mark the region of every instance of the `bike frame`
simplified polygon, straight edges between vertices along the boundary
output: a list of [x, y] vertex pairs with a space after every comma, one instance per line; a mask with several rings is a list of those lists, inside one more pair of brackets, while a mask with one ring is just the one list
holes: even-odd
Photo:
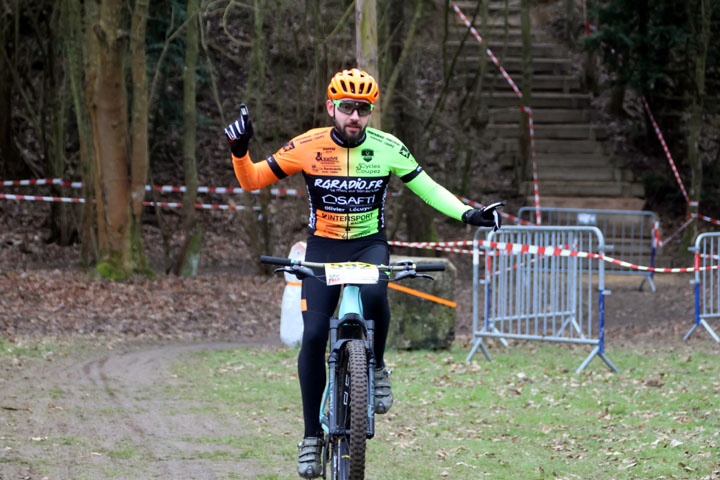
[[368, 354], [368, 387], [367, 408], [368, 422], [367, 437], [371, 439], [374, 435], [374, 378], [373, 371], [375, 366], [374, 349], [374, 321], [364, 319], [360, 290], [357, 285], [346, 285], [343, 289], [338, 318], [334, 317], [330, 319], [330, 354], [328, 358], [328, 376], [320, 411], [320, 420], [322, 428], [328, 436], [342, 436], [346, 434], [344, 427], [338, 424], [335, 405], [339, 399], [335, 398], [337, 390], [336, 386], [337, 376], [336, 367], [345, 344], [352, 340], [363, 340]]

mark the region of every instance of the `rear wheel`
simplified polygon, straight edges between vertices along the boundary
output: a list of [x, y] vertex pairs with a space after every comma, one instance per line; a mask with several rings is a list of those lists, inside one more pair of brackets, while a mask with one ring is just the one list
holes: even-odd
[[339, 370], [337, 403], [339, 424], [345, 426], [345, 435], [337, 438], [332, 447], [332, 478], [340, 480], [364, 480], [365, 454], [367, 436], [368, 418], [367, 414], [368, 382], [367, 371], [368, 371], [366, 350], [362, 341], [356, 341], [345, 343], [345, 349]]

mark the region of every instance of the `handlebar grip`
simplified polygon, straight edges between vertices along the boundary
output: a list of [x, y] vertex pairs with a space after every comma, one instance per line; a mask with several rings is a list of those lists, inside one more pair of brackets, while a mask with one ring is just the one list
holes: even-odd
[[415, 269], [415, 271], [419, 272], [428, 271], [445, 271], [447, 265], [443, 264], [416, 264]]
[[285, 266], [290, 266], [294, 264], [290, 259], [286, 258], [279, 257], [265, 256], [261, 256], [260, 259], [261, 263]]

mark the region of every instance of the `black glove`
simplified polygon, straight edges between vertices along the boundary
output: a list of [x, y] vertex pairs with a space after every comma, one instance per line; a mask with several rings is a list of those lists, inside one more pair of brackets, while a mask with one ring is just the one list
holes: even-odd
[[480, 209], [471, 209], [465, 212], [462, 217], [463, 222], [474, 226], [491, 227], [496, 231], [501, 228], [501, 224], [502, 222], [501, 217], [497, 209], [505, 205], [505, 202], [497, 202]]
[[236, 157], [243, 157], [247, 152], [249, 142], [253, 135], [253, 130], [252, 123], [249, 117], [249, 112], [247, 107], [243, 104], [240, 105], [241, 116], [239, 119], [232, 123], [225, 129], [225, 133], [228, 139], [232, 153]]

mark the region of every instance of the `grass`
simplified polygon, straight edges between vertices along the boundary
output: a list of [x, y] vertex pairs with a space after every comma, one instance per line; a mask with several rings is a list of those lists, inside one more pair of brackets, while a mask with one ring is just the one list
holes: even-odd
[[53, 341], [28, 341], [15, 339], [11, 340], [0, 336], [0, 360], [6, 358], [15, 358], [19, 359], [26, 358], [40, 358], [60, 352], [62, 348], [59, 344]]
[[[392, 369], [396, 403], [388, 415], [377, 417], [377, 435], [368, 445], [368, 479], [494, 478], [509, 479], [720, 479], [720, 363], [714, 346], [702, 353], [684, 345], [657, 349], [651, 346], [615, 348], [607, 354], [622, 372], [613, 375], [598, 358], [581, 375], [573, 372], [588, 352], [586, 348], [533, 343], [504, 349], [494, 348], [492, 364], [479, 357], [469, 363], [463, 362], [468, 349], [456, 347], [448, 352], [391, 352], [386, 356]], [[285, 478], [293, 476], [296, 448], [302, 432], [295, 349], [239, 349], [201, 354], [175, 368], [180, 384], [178, 393], [205, 403], [218, 415], [230, 417], [243, 425], [238, 435], [187, 440], [223, 447], [223, 457], [248, 459], [262, 465], [280, 465], [280, 470], [268, 468], [268, 478]]]

